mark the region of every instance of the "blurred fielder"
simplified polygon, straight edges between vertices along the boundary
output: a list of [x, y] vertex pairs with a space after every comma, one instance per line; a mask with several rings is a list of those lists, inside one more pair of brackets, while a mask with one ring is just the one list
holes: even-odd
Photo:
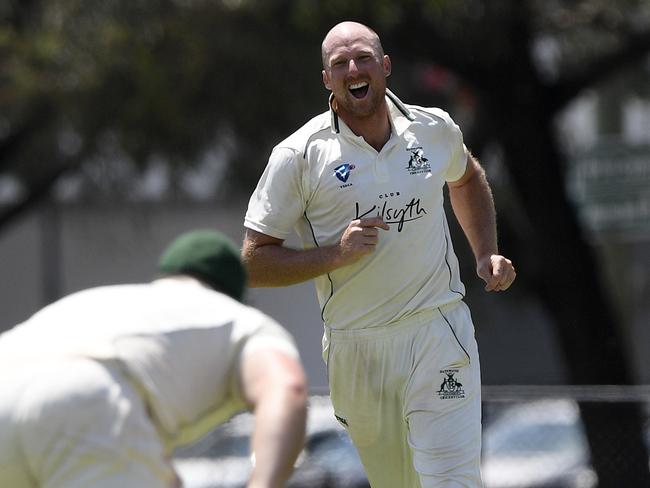
[[[452, 206], [474, 252], [478, 274], [486, 283], [486, 291], [506, 290], [516, 277], [512, 262], [498, 253], [493, 199], [483, 169], [464, 145], [461, 131], [444, 110], [404, 104], [385, 87], [392, 66], [375, 32], [358, 23], [344, 22], [331, 29], [322, 43], [323, 81], [330, 94], [330, 110], [316, 117], [274, 148], [267, 166], [251, 198], [245, 220], [246, 232], [243, 251], [252, 286], [285, 286], [314, 278], [325, 326], [323, 356], [327, 365], [331, 396], [337, 418], [346, 427], [357, 448], [373, 488], [480, 487], [481, 414], [479, 357], [470, 313], [463, 300], [465, 292], [443, 207], [443, 187], [447, 184]], [[282, 244], [295, 228], [304, 249], [290, 249]]]
[[242, 409], [253, 409], [256, 421], [251, 445], [256, 458], [248, 488], [274, 488], [283, 486], [304, 443], [306, 408], [306, 381], [293, 340], [282, 327], [263, 313], [240, 303], [247, 279], [236, 246], [223, 235], [210, 231], [194, 231], [178, 237], [165, 251], [158, 266], [163, 277], [147, 284], [114, 285], [80, 291], [51, 304], [0, 337], [0, 486], [10, 488], [168, 488], [181, 485], [169, 461], [174, 448], [194, 441]]

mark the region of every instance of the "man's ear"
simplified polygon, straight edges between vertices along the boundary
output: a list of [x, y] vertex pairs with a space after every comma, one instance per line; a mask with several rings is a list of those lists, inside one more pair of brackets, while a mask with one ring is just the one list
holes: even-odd
[[383, 65], [386, 78], [387, 77], [391, 74], [392, 66], [390, 58], [388, 55], [384, 55], [383, 61]]
[[322, 70], [322, 75], [323, 83], [326, 88], [331, 91], [331, 89], [329, 77], [326, 71], [327, 70]]

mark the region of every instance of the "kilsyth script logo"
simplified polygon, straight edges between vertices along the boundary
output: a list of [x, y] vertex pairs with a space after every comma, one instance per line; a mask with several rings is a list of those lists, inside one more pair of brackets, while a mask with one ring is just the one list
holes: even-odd
[[355, 203], [355, 219], [367, 217], [381, 216], [384, 221], [388, 224], [397, 224], [397, 231], [401, 232], [406, 222], [410, 222], [421, 218], [427, 213], [425, 209], [421, 207], [420, 199], [412, 198], [408, 203], [402, 206], [395, 206], [385, 199], [382, 204], [374, 204], [366, 210], [361, 209], [359, 202]]
[[410, 153], [410, 158], [407, 164], [406, 168], [410, 174], [414, 175], [415, 174], [425, 173], [430, 171], [430, 165], [427, 158], [424, 155], [422, 147], [418, 146], [418, 147], [409, 148], [405, 149]]
[[460, 371], [457, 369], [448, 369], [440, 371], [444, 378], [437, 393], [441, 399], [454, 399], [465, 398], [465, 394], [462, 383], [461, 383], [454, 377]]

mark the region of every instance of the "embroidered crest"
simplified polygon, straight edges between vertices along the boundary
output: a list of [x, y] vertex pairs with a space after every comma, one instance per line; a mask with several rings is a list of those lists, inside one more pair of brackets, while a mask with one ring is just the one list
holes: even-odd
[[410, 158], [407, 164], [406, 168], [410, 174], [417, 174], [426, 172], [430, 171], [430, 165], [427, 158], [424, 156], [423, 147], [419, 146], [417, 147], [409, 148], [405, 149], [410, 153]]
[[437, 393], [441, 399], [454, 399], [465, 398], [465, 392], [462, 383], [457, 380], [454, 376], [460, 371], [457, 369], [448, 369], [440, 371], [444, 378]]

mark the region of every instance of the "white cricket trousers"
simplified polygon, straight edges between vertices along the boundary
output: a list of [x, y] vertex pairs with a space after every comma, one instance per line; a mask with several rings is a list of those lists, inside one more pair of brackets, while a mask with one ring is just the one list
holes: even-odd
[[347, 430], [358, 451], [372, 488], [478, 488], [482, 486], [480, 470], [481, 433], [480, 366], [472, 321], [468, 307], [462, 301], [453, 304], [419, 313], [408, 319], [382, 327], [357, 330], [334, 330], [326, 328], [323, 340], [323, 355], [327, 365], [331, 398], [336, 416]]
[[0, 405], [0, 488], [172, 488], [176, 482], [174, 473], [165, 456], [163, 445], [148, 416], [143, 402], [135, 388], [116, 367], [107, 367], [89, 359], [66, 359], [29, 366], [18, 365], [14, 374], [1, 374]]

